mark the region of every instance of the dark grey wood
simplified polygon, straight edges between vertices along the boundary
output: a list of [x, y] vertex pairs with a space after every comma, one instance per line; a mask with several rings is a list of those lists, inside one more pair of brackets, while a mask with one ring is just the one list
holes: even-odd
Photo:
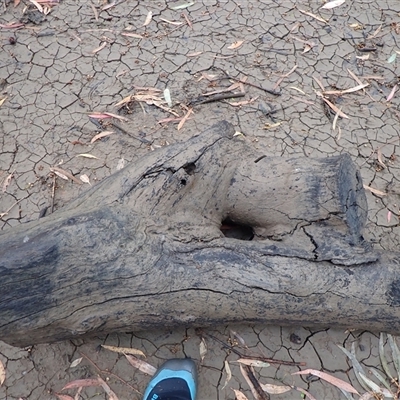
[[258, 322], [312, 326], [338, 326], [397, 332], [400, 327], [400, 296], [399, 253], [381, 254], [372, 250], [361, 236], [368, 212], [360, 174], [347, 154], [323, 159], [266, 157], [243, 138], [233, 137], [234, 128], [226, 122], [221, 122], [188, 142], [170, 146], [148, 154], [142, 159], [104, 180], [64, 208], [49, 216], [6, 231], [0, 235], [0, 340], [19, 346], [61, 340], [83, 335], [181, 325], [204, 326], [230, 322]]

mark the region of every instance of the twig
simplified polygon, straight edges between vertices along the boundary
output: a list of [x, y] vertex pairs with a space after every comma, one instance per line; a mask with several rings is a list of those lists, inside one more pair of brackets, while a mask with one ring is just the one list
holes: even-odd
[[213, 102], [227, 99], [232, 98], [244, 97], [246, 93], [240, 92], [236, 93], [226, 93], [218, 94], [214, 96], [207, 96], [209, 97], [202, 96], [196, 99], [190, 101], [189, 104], [193, 106], [196, 105], [204, 104]]
[[262, 400], [270, 400], [270, 397], [268, 393], [264, 392], [264, 391], [261, 387], [260, 383], [254, 375], [251, 367], [247, 365], [242, 366], [242, 367], [251, 383], [253, 385], [254, 389], [257, 393], [259, 399]]
[[263, 87], [241, 79], [232, 77], [227, 74], [226, 74], [228, 78], [236, 81], [264, 91], [270, 94], [276, 95], [277, 96], [281, 96], [281, 93], [274, 90], [265, 88]]

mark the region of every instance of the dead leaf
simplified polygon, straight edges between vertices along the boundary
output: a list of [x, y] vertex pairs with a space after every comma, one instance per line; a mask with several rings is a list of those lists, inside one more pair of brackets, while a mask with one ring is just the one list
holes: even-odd
[[313, 14], [310, 12], [300, 9], [298, 9], [300, 12], [313, 18], [319, 21], [324, 23], [328, 23], [328, 21], [327, 21], [321, 17], [317, 16], [318, 15]]
[[146, 358], [145, 353], [144, 355], [143, 351], [133, 348], [120, 347], [105, 345], [101, 345], [103, 348], [117, 353], [122, 354], [139, 355], [145, 358]]
[[396, 92], [398, 87], [397, 84], [396, 84], [393, 88], [386, 100], [386, 102], [390, 102], [394, 96], [395, 92]]
[[[240, 345], [245, 347], [247, 348], [245, 341], [242, 336], [239, 335], [236, 331], [232, 330], [230, 330], [230, 334], [235, 337], [240, 344]], [[235, 132], [234, 137], [238, 135], [242, 135], [242, 133], [240, 132]]]
[[124, 158], [122, 158], [118, 161], [116, 169], [117, 171], [123, 169], [125, 166], [125, 162]]
[[78, 388], [83, 387], [100, 386], [100, 385], [99, 381], [95, 378], [91, 378], [87, 379], [79, 379], [68, 383], [60, 390], [64, 391], [63, 390]]
[[122, 121], [129, 121], [129, 119], [125, 117], [123, 117], [119, 115], [108, 112], [105, 112], [102, 114], [109, 115], [107, 116], [112, 117]]
[[69, 172], [56, 166], [52, 167], [50, 167], [50, 171], [54, 173], [61, 178], [65, 180], [71, 179], [72, 180], [78, 184], [83, 184], [82, 181], [81, 181]]
[[162, 17], [158, 18], [162, 21], [172, 25], [179, 26], [183, 24], [183, 22], [173, 21], [168, 20], [164, 18], [160, 18]]
[[145, 26], [149, 25], [152, 19], [152, 11], [149, 11], [147, 15], [144, 23], [143, 26]]
[[282, 123], [283, 122], [278, 122], [276, 123], [266, 123], [263, 127], [263, 129], [272, 129], [277, 127], [281, 125]]
[[297, 386], [292, 386], [292, 389], [294, 389], [298, 391], [308, 398], [310, 400], [316, 400], [316, 398], [310, 394], [310, 393], [303, 389]]
[[168, 106], [168, 107], [172, 107], [172, 101], [170, 91], [168, 88], [166, 88], [163, 93], [164, 97], [165, 100]]
[[372, 393], [367, 392], [363, 394], [358, 400], [365, 400], [376, 399], [376, 398], [373, 393]]
[[178, 131], [182, 128], [184, 124], [188, 119], [193, 110], [191, 107], [186, 114], [179, 123], [177, 129]]
[[13, 177], [14, 173], [13, 171], [12, 173], [8, 175], [6, 179], [4, 181], [2, 189], [3, 193], [6, 192], [7, 188], [9, 185]]
[[6, 374], [4, 365], [0, 359], [0, 387], [2, 386], [5, 380]]
[[292, 33], [297, 30], [300, 26], [301, 25], [300, 22], [296, 22], [298, 23], [295, 23], [293, 27], [290, 29], [290, 33]]
[[245, 41], [237, 41], [235, 42], [229, 46], [228, 45], [228, 49], [233, 49], [231, 50], [239, 48], [244, 42]]
[[90, 4], [95, 17], [95, 20], [98, 21], [99, 19], [98, 11], [97, 10], [93, 4], [91, 2]]
[[365, 84], [360, 84], [354, 87], [347, 89], [342, 90], [324, 91], [323, 92], [324, 95], [332, 95], [332, 94], [336, 95], [336, 94], [340, 95], [348, 93], [352, 93], [363, 89], [370, 85], [367, 83], [363, 83]]
[[102, 132], [101, 132], [93, 137], [90, 142], [91, 144], [98, 140], [102, 138], [110, 135], [116, 132], [110, 131], [104, 131]]
[[339, 141], [342, 135], [342, 131], [340, 126], [338, 126], [338, 134], [336, 138], [336, 141]]
[[367, 40], [370, 40], [376, 37], [381, 30], [382, 28], [382, 23], [375, 31], [373, 34], [367, 37]]
[[296, 87], [292, 87], [294, 86], [290, 87], [289, 88], [297, 91], [304, 95], [306, 94], [304, 91]]
[[364, 29], [364, 26], [362, 24], [358, 23], [352, 23], [348, 25], [350, 26], [349, 27], [355, 30], [359, 30]]
[[97, 159], [99, 158], [91, 154], [85, 153], [81, 153], [79, 154], [78, 154], [74, 157], [80, 157], [92, 159]]
[[280, 78], [275, 85], [274, 84], [273, 90], [276, 90], [280, 84], [285, 78], [289, 76], [296, 70], [298, 66], [296, 65], [294, 65], [289, 72], [288, 72], [280, 77]]
[[0, 27], [3, 29], [18, 29], [24, 26], [24, 24], [23, 23], [13, 22], [12, 23], [6, 24], [0, 24]]
[[195, 57], [200, 55], [204, 52], [201, 51], [196, 52], [190, 53], [189, 53], [185, 56], [190, 57]]
[[137, 358], [132, 355], [126, 354], [124, 354], [128, 361], [133, 367], [138, 369], [142, 372], [151, 376], [152, 376], [156, 373], [157, 369], [151, 365], [144, 361]]
[[245, 359], [241, 358], [236, 361], [242, 364], [255, 367], [259, 367], [263, 368], [265, 367], [269, 367], [270, 365], [269, 363], [258, 360], [250, 359]]
[[7, 98], [7, 97], [2, 98], [4, 99], [0, 99], [0, 106], [2, 106]]
[[236, 400], [248, 400], [248, 399], [243, 393], [238, 390], [232, 388], [232, 390], [233, 390], [235, 394]]
[[242, 374], [250, 388], [253, 395], [256, 400], [268, 400], [268, 397], [262, 389], [259, 382], [258, 381], [255, 377], [251, 367], [250, 366], [246, 366], [244, 367], [241, 363], [240, 366], [240, 370]]
[[224, 364], [226, 373], [227, 374], [224, 385], [223, 386], [221, 390], [224, 390], [230, 380], [231, 380], [232, 376], [231, 370], [229, 364], [229, 362], [225, 360]]
[[88, 116], [89, 118], [98, 119], [106, 119], [111, 118], [111, 116], [107, 114], [99, 113], [92, 113], [94, 114], [89, 114]]
[[347, 382], [321, 371], [313, 369], [305, 369], [307, 370], [299, 371], [291, 374], [294, 375], [306, 375], [310, 374], [314, 376], [316, 376], [337, 387], [350, 393], [356, 394], [359, 395], [358, 391], [351, 385]]
[[55, 394], [58, 398], [60, 400], [74, 400], [74, 398], [68, 395], [61, 394], [55, 393]]
[[382, 159], [382, 152], [380, 148], [378, 148], [377, 151], [377, 159], [379, 164], [380, 164], [385, 170], [386, 166]]
[[337, 107], [327, 99], [323, 97], [322, 96], [323, 101], [336, 113], [338, 113], [340, 117], [348, 119], [351, 119], [345, 114]]
[[255, 96], [257, 97], [252, 98], [249, 100], [242, 101], [238, 102], [228, 102], [229, 105], [234, 106], [241, 106], [250, 104], [257, 100], [259, 96]]
[[69, 368], [73, 368], [80, 364], [83, 358], [84, 357], [81, 357], [76, 359], [70, 364]]
[[289, 386], [287, 386], [268, 384], [262, 384], [260, 383], [262, 389], [266, 392], [270, 394], [283, 394], [293, 389]]
[[88, 184], [91, 185], [89, 178], [86, 174], [84, 174], [80, 176], [80, 180], [83, 182]]
[[334, 118], [333, 120], [332, 127], [332, 131], [335, 132], [336, 130], [336, 125], [338, 120], [339, 114], [340, 113], [336, 113]]
[[123, 32], [121, 34], [122, 36], [131, 37], [132, 37], [140, 39], [142, 39], [144, 36], [137, 34], [133, 33], [129, 33]]
[[60, 172], [58, 171], [51, 171], [53, 172], [58, 176], [63, 179], [68, 181], [68, 177]]
[[169, 7], [173, 10], [178, 10], [187, 8], [195, 4], [195, 3], [193, 0], [192, 2], [186, 3], [179, 5], [171, 7]]
[[109, 9], [115, 6], [116, 5], [116, 1], [114, 1], [112, 2], [107, 4], [102, 7], [102, 11], [108, 10]]
[[345, 3], [345, 0], [333, 0], [335, 1], [331, 1], [322, 6], [320, 9], [332, 9], [341, 5]]
[[385, 196], [388, 194], [377, 189], [371, 188], [373, 187], [368, 186], [365, 184], [363, 185], [364, 189], [368, 190], [372, 193], [378, 196]]
[[95, 54], [100, 51], [105, 47], [106, 47], [107, 43], [106, 41], [103, 41], [98, 48], [94, 49], [92, 52], [92, 54]]
[[109, 386], [102, 378], [98, 377], [98, 380], [100, 384], [109, 397], [109, 400], [119, 400], [117, 396], [112, 390]]
[[314, 76], [313, 77], [313, 78], [318, 85], [323, 92], [325, 89], [322, 83], [319, 79]]
[[182, 13], [181, 16], [182, 14], [185, 19], [187, 23], [191, 30], [192, 28], [192, 23], [186, 14], [187, 13]]
[[205, 356], [207, 353], [207, 346], [204, 338], [202, 338], [199, 346], [199, 350], [201, 361], [201, 362], [203, 361]]
[[84, 388], [80, 387], [75, 394], [74, 399], [72, 400], [81, 400], [81, 396], [80, 395], [83, 389]]
[[29, 0], [42, 14], [43, 12], [43, 8], [39, 3], [34, 0]]

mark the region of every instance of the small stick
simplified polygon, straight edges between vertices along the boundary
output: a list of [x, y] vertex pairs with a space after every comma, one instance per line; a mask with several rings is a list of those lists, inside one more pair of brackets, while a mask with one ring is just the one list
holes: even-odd
[[213, 102], [227, 99], [231, 98], [244, 97], [246, 93], [240, 92], [238, 93], [224, 93], [213, 96], [207, 97], [208, 98], [203, 98], [204, 96], [198, 98], [190, 101], [188, 105], [197, 105], [209, 103]]

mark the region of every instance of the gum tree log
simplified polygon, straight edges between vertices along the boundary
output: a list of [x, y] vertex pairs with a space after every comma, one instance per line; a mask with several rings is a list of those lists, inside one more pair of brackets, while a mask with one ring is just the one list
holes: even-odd
[[234, 128], [225, 121], [184, 143], [173, 145], [148, 154], [138, 162], [107, 178], [64, 208], [49, 216], [6, 231], [0, 235], [0, 339], [17, 346], [56, 341], [83, 335], [181, 325], [204, 326], [230, 322], [260, 322], [309, 326], [339, 326], [398, 332], [400, 325], [400, 295], [399, 254], [381, 254], [371, 250], [361, 235], [368, 212], [360, 174], [347, 154], [323, 159], [266, 157], [245, 140], [234, 136]]

